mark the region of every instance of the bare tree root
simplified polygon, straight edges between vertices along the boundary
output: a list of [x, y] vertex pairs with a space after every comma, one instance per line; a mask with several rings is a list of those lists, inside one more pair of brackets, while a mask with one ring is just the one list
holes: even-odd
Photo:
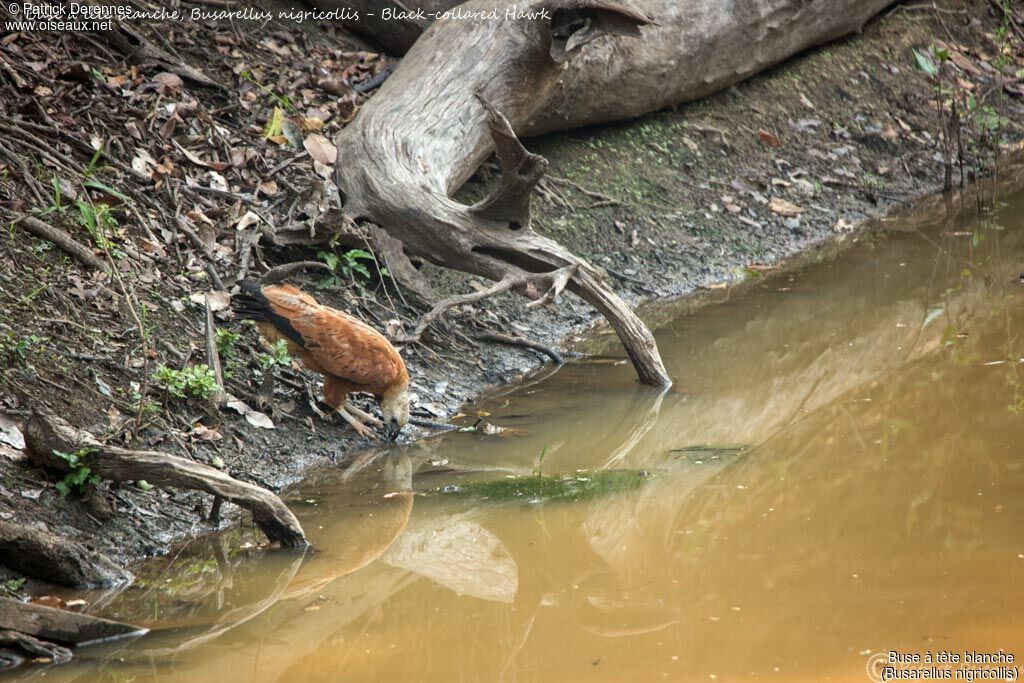
[[564, 364], [564, 358], [555, 350], [549, 346], [520, 336], [510, 335], [493, 332], [486, 332], [475, 335], [474, 338], [481, 341], [489, 341], [514, 346], [528, 348], [539, 352], [547, 356], [555, 363], [559, 365]]
[[[548, 286], [538, 306], [553, 301], [564, 287], [595, 306], [617, 332], [642, 382], [655, 385], [671, 384], [651, 333], [635, 313], [610, 289], [597, 269], [553, 240], [535, 232], [530, 225], [530, 195], [548, 167], [545, 159], [524, 149], [503, 111], [520, 123], [544, 102], [522, 96], [527, 92], [546, 93], [556, 85], [567, 61], [600, 34], [638, 35], [647, 18], [621, 4], [604, 0], [566, 0], [552, 4], [553, 19], [526, 23], [511, 31], [501, 22], [483, 22], [477, 27], [489, 33], [464, 51], [440, 50], [425, 37], [408, 54], [417, 68], [399, 68], [336, 139], [339, 155], [350, 162], [336, 166], [336, 182], [345, 199], [345, 213], [357, 223], [374, 222], [404, 244], [405, 249], [437, 264], [489, 278], [499, 283], [485, 292], [454, 297], [439, 304], [422, 318], [408, 339], [415, 340], [445, 309], [518, 286], [547, 280]], [[502, 172], [489, 196], [470, 206], [450, 198], [492, 151], [497, 156]], [[511, 62], [507, 73], [493, 64], [494, 53]], [[431, 124], [439, 118], [452, 123], [442, 129]], [[421, 111], [427, 101], [432, 111]]]
[[83, 460], [98, 476], [115, 481], [132, 481], [145, 480], [156, 486], [184, 488], [203, 491], [220, 497], [250, 511], [256, 523], [270, 539], [289, 547], [304, 547], [308, 545], [303, 530], [294, 515], [274, 493], [255, 485], [237, 480], [212, 467], [157, 451], [139, 451], [103, 444], [88, 432], [76, 428], [48, 410], [40, 408], [34, 410], [26, 434], [30, 457], [38, 465], [61, 471], [68, 471], [67, 461], [53, 455], [53, 451], [74, 452], [85, 450]]

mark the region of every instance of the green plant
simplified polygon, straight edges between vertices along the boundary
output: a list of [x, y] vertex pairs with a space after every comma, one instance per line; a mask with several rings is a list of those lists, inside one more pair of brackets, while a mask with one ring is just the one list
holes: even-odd
[[239, 75], [255, 87], [279, 107], [290, 114], [295, 114], [297, 110], [287, 94], [283, 95], [278, 95], [268, 86], [263, 85], [258, 82], [250, 71], [246, 70], [241, 70]]
[[241, 338], [241, 334], [222, 328], [217, 328], [215, 334], [215, 343], [222, 361], [222, 371], [225, 379], [232, 378], [239, 365], [240, 360], [238, 356], [236, 348], [238, 342]]
[[52, 453], [66, 462], [71, 470], [62, 479], [53, 486], [60, 492], [62, 498], [66, 498], [71, 493], [81, 496], [85, 495], [91, 487], [97, 486], [101, 481], [99, 475], [93, 473], [90, 467], [84, 463], [84, 458], [97, 450], [93, 448], [83, 448], [73, 453], [69, 453], [53, 449]]
[[98, 247], [118, 258], [124, 258], [124, 253], [110, 237], [115, 231], [118, 226], [117, 221], [108, 205], [104, 204], [94, 204], [80, 200], [76, 200], [75, 205], [79, 211], [79, 220], [93, 238]]
[[440, 487], [436, 492], [498, 503], [521, 503], [540, 504], [553, 501], [572, 502], [591, 500], [642, 487], [653, 479], [654, 474], [643, 470], [599, 470], [595, 471], [580, 471], [557, 475], [508, 476], [502, 479], [464, 482], [459, 484]]
[[543, 470], [542, 470], [544, 461], [548, 447], [545, 443], [540, 454], [537, 461], [536, 466], [533, 471], [535, 476], [539, 477], [543, 476]]
[[258, 354], [258, 359], [262, 369], [266, 371], [276, 366], [286, 366], [290, 364], [291, 360], [287, 344], [284, 340], [279, 340], [269, 346], [270, 352]]
[[222, 328], [218, 328], [215, 333], [215, 342], [219, 352], [223, 358], [231, 358], [236, 356], [235, 349], [237, 343], [241, 338], [241, 334]]
[[214, 372], [205, 364], [197, 364], [197, 365], [178, 370], [162, 365], [157, 368], [154, 378], [157, 384], [163, 388], [172, 396], [178, 398], [193, 398], [205, 400], [220, 388], [217, 383]]
[[358, 284], [364, 284], [372, 279], [372, 274], [368, 264], [372, 264], [382, 277], [389, 277], [387, 269], [378, 267], [376, 258], [372, 253], [362, 249], [351, 249], [340, 254], [332, 251], [319, 251], [317, 255], [328, 267], [332, 273], [321, 281], [317, 287], [322, 288], [344, 285], [340, 276], [351, 279]]
[[162, 407], [161, 402], [154, 400], [145, 398], [141, 393], [142, 389], [139, 383], [134, 381], [130, 383], [130, 394], [136, 414], [142, 417], [147, 417], [155, 415], [159, 413]]
[[16, 337], [12, 331], [6, 331], [0, 338], [0, 359], [3, 359], [5, 365], [9, 367], [25, 362], [32, 351], [43, 348], [47, 338], [36, 335], [31, 335], [24, 337]]
[[16, 594], [26, 582], [27, 578], [21, 577], [22, 578], [9, 579], [0, 584], [0, 590], [1, 590], [8, 595], [12, 596]]
[[96, 149], [89, 162], [83, 172], [84, 178], [89, 178], [97, 169], [99, 161], [103, 154], [102, 144], [99, 149]]

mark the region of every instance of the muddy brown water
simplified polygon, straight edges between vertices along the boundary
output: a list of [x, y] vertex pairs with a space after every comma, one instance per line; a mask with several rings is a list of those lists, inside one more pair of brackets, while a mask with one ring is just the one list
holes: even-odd
[[[1024, 656], [1024, 283], [1024, 194], [1017, 193], [992, 213], [946, 218], [941, 203], [890, 221], [837, 258], [707, 295], [718, 302], [698, 309], [688, 302], [660, 315], [672, 320], [657, 335], [678, 389], [664, 395], [637, 385], [627, 364], [575, 363], [548, 377], [472, 407], [505, 433], [454, 433], [382, 454], [359, 471], [322, 471], [289, 495], [316, 548], [307, 557], [256, 548], [239, 532], [191, 544], [172, 558], [147, 565], [140, 585], [118, 596], [87, 596], [94, 611], [151, 626], [155, 632], [132, 643], [85, 648], [72, 665], [24, 672], [25, 679], [130, 681], [865, 681], [876, 653], [979, 652]], [[602, 470], [634, 471], [641, 483], [577, 500], [482, 500], [456, 494], [474, 482], [532, 476], [537, 470], [585, 480]]]

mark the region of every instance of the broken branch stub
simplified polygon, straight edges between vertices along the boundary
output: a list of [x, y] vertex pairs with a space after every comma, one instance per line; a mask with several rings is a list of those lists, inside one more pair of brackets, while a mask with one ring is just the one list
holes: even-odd
[[[353, 220], [376, 223], [418, 255], [437, 264], [499, 281], [531, 275], [571, 273], [552, 295], [564, 286], [595, 306], [615, 329], [643, 383], [665, 386], [671, 383], [649, 329], [603, 280], [594, 267], [553, 240], [537, 233], [530, 225], [529, 206], [532, 191], [548, 166], [545, 159], [526, 150], [514, 133], [518, 123], [531, 119], [565, 68], [565, 59], [572, 59], [603, 30], [633, 34], [646, 20], [634, 11], [616, 3], [599, 0], [558, 0], [546, 3], [546, 18], [463, 22], [474, 35], [461, 41], [459, 51], [431, 39], [451, 22], [439, 21], [415, 44], [402, 65], [335, 140], [340, 156], [347, 162], [336, 167], [336, 182], [346, 200], [345, 211]], [[501, 179], [485, 199], [469, 207], [450, 197], [493, 151], [501, 164]], [[489, 8], [489, 4], [472, 2], [459, 7], [466, 11]]]

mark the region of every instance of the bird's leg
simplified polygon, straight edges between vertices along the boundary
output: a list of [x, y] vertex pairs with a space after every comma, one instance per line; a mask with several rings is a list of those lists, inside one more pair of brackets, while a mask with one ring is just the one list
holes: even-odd
[[346, 410], [346, 405], [343, 405], [335, 410], [346, 421], [352, 426], [359, 436], [368, 437], [372, 434], [371, 430]]
[[368, 423], [380, 428], [383, 428], [384, 424], [380, 419], [369, 413], [349, 403], [346, 403], [345, 407], [350, 413], [366, 423]]

